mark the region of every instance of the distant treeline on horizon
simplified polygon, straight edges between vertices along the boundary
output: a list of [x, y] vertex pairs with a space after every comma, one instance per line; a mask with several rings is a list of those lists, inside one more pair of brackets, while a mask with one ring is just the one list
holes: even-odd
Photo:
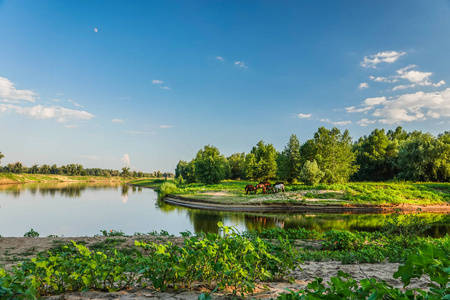
[[[173, 178], [175, 173], [167, 172], [155, 171], [151, 173], [146, 173], [139, 171], [130, 171], [130, 167], [124, 167], [120, 172], [119, 170], [95, 168], [85, 168], [80, 164], [71, 164], [63, 165], [59, 167], [55, 164], [52, 165], [44, 164], [40, 166], [36, 164], [30, 167], [26, 167], [20, 162], [13, 163], [10, 163], [5, 166], [0, 166], [0, 173], [29, 174], [44, 174], [74, 176], [97, 176], [133, 178], [151, 177], [160, 178]], [[3, 156], [0, 151], [0, 160]]]
[[208, 145], [198, 151], [197, 155], [189, 163], [180, 159], [175, 171], [175, 176], [179, 181], [188, 183], [201, 182], [208, 184], [216, 183], [224, 179], [239, 179], [256, 180], [279, 179], [291, 182], [299, 180], [311, 185], [322, 183], [328, 184], [343, 183], [350, 181], [385, 181], [394, 180], [450, 182], [450, 132], [446, 131], [436, 137], [431, 134], [418, 131], [407, 132], [400, 127], [393, 130], [375, 129], [367, 136], [360, 137], [357, 141], [353, 142], [348, 130], [342, 132], [336, 127], [329, 130], [321, 126], [312, 138], [301, 144], [295, 134], [291, 136], [283, 151], [277, 151], [271, 143], [266, 144], [262, 140], [247, 153], [235, 153], [228, 157], [223, 156], [216, 147]]

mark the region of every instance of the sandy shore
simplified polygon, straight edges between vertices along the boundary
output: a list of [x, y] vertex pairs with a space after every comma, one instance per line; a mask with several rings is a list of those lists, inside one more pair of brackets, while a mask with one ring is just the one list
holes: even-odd
[[[279, 293], [283, 293], [287, 289], [296, 290], [304, 288], [317, 277], [322, 277], [326, 283], [332, 276], [336, 276], [339, 270], [349, 273], [356, 279], [363, 279], [366, 275], [380, 280], [384, 280], [391, 285], [402, 288], [402, 281], [393, 279], [392, 275], [398, 268], [399, 264], [393, 263], [349, 265], [343, 265], [339, 262], [332, 261], [330, 262], [299, 262], [297, 268], [291, 275], [295, 278], [295, 283], [283, 282], [260, 282], [254, 294], [247, 298], [264, 299], [276, 298]], [[10, 270], [12, 266], [26, 259], [32, 258], [37, 252], [49, 250], [59, 244], [69, 243], [72, 239], [76, 242], [84, 241], [89, 246], [104, 240], [108, 237], [42, 238], [30, 238], [2, 237], [0, 241], [0, 263], [2, 267]], [[129, 290], [114, 293], [94, 292], [73, 293], [44, 297], [44, 299], [117, 299], [197, 299], [198, 295], [207, 291], [200, 286], [193, 289], [179, 289], [175, 291], [169, 288], [166, 292], [162, 293], [149, 288], [134, 287]], [[119, 247], [134, 247], [134, 240], [147, 240], [162, 243], [167, 242], [168, 238], [145, 236], [134, 236], [132, 237], [119, 237], [127, 240]], [[426, 289], [428, 282], [424, 279], [413, 281], [409, 288], [419, 288]], [[231, 299], [230, 294], [225, 292], [213, 294], [213, 299]], [[170, 238], [171, 242], [179, 245], [183, 243], [184, 238]], [[269, 288], [263, 288], [264, 284]]]

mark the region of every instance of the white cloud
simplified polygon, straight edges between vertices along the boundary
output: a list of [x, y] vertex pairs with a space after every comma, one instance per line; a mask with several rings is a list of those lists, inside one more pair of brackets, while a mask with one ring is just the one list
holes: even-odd
[[369, 87], [368, 83], [364, 82], [362, 83], [360, 83], [359, 88], [360, 89], [364, 89], [369, 88]]
[[336, 126], [343, 126], [348, 125], [352, 123], [351, 121], [331, 121], [331, 120], [327, 118], [320, 119], [321, 123], [322, 122], [330, 123]]
[[127, 165], [129, 166], [131, 163], [130, 158], [128, 154], [123, 154], [125, 155], [121, 158], [122, 162], [123, 162]]
[[170, 90], [171, 89], [167, 86], [163, 86], [159, 88], [166, 90]]
[[383, 103], [386, 102], [386, 97], [375, 97], [373, 98], [368, 98], [364, 101], [363, 105], [372, 106], [378, 105]]
[[24, 101], [35, 102], [35, 97], [36, 99], [37, 94], [30, 90], [19, 90], [15, 88], [14, 83], [12, 83], [9, 79], [2, 77], [0, 77], [0, 101], [4, 102], [13, 103], [18, 103], [22, 101]]
[[45, 107], [41, 105], [30, 107], [23, 107], [15, 105], [9, 104], [0, 104], [0, 112], [14, 112], [21, 115], [25, 115], [37, 119], [50, 119], [54, 118], [59, 122], [65, 122], [69, 119], [74, 120], [88, 120], [94, 118], [95, 116], [89, 112], [69, 109], [58, 106]]
[[111, 122], [118, 123], [124, 123], [125, 121], [121, 119], [112, 119]]
[[439, 87], [445, 84], [446, 84], [444, 80], [442, 80], [437, 83], [432, 85], [435, 87]]
[[388, 63], [392, 63], [396, 61], [402, 56], [406, 54], [406, 52], [388, 51], [384, 51], [386, 52], [380, 52], [374, 55], [370, 55], [369, 57], [365, 56], [363, 61], [359, 64], [364, 67], [369, 67], [376, 68], [377, 65], [382, 62]]
[[164, 129], [173, 128], [173, 126], [169, 125], [160, 125], [159, 128]]
[[234, 62], [235, 66], [236, 66], [240, 68], [247, 68], [247, 66], [245, 62], [241, 61], [236, 61]]
[[396, 86], [391, 90], [394, 91], [410, 88], [415, 87], [415, 84], [411, 84], [409, 85], [400, 85]]
[[155, 80], [152, 80], [152, 84], [161, 84], [165, 82], [162, 81], [157, 79], [153, 79]]
[[300, 113], [295, 116], [298, 118], [311, 118], [312, 114], [306, 114]]
[[216, 59], [222, 61], [224, 61], [224, 58], [220, 56], [217, 56]]
[[355, 107], [357, 106], [350, 106], [352, 107], [347, 107], [345, 108], [348, 113], [355, 113], [366, 112], [374, 108], [371, 106], [364, 107], [358, 108]]
[[378, 77], [370, 76], [369, 78], [374, 81], [377, 82], [381, 82], [394, 83], [398, 81], [398, 79], [394, 78], [395, 79], [390, 79], [386, 77]]
[[96, 28], [94, 28], [94, 32], [97, 33], [98, 31], [98, 29]]
[[360, 120], [356, 123], [359, 125], [364, 127], [370, 125], [368, 124], [372, 124], [376, 123], [376, 120], [370, 120], [365, 118]]
[[69, 99], [70, 100], [66, 100], [69, 102], [73, 104], [74, 106], [79, 107], [83, 107], [83, 106], [79, 104], [74, 101]]
[[77, 128], [78, 126], [79, 125], [70, 124], [66, 124], [68, 125], [64, 125], [64, 127], [69, 128]]
[[440, 92], [432, 92], [428, 93], [422, 92], [401, 95], [394, 99], [383, 103], [383, 107], [375, 110], [373, 116], [380, 118], [379, 122], [386, 124], [399, 124], [403, 122], [420, 121], [426, 120], [427, 116], [436, 119], [446, 117], [450, 117], [450, 87]]

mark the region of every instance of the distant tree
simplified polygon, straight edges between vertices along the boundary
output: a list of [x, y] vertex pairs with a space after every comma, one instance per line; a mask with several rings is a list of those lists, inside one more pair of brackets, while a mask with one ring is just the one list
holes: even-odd
[[13, 164], [8, 164], [9, 170], [9, 172], [19, 174], [19, 173], [23, 173], [24, 168], [21, 162], [17, 162]]
[[254, 154], [253, 153], [249, 153], [245, 156], [244, 167], [244, 172], [245, 176], [243, 176], [247, 179], [251, 179], [255, 178], [255, 176], [254, 172], [256, 168], [256, 159]]
[[215, 146], [208, 145], [198, 151], [195, 160], [195, 175], [198, 180], [206, 184], [214, 184], [219, 182], [224, 179], [226, 174], [227, 168], [227, 162], [225, 156], [221, 155], [219, 150]]
[[0, 152], [0, 162], [1, 164], [1, 159], [4, 158], [4, 154], [3, 156], [2, 152]]
[[36, 164], [35, 164], [30, 168], [29, 169], [29, 173], [31, 174], [35, 174], [39, 173], [39, 166]]
[[416, 181], [450, 181], [450, 134], [446, 133], [439, 136], [437, 139], [429, 133], [423, 133], [419, 131], [415, 131], [410, 133], [408, 138], [405, 142], [401, 144], [398, 156], [398, 166], [401, 171], [398, 178], [402, 179]]
[[290, 183], [294, 182], [299, 178], [302, 165], [301, 163], [300, 148], [300, 143], [296, 135], [292, 134], [287, 145], [280, 155], [278, 155], [277, 160], [278, 171], [277, 173], [278, 177], [286, 180]]
[[39, 169], [39, 173], [42, 174], [50, 174], [50, 170], [51, 170], [50, 166], [46, 164], [42, 165]]
[[330, 184], [337, 183], [343, 183], [348, 181], [351, 175], [355, 173], [358, 169], [358, 165], [355, 165], [356, 156], [352, 149], [352, 142], [348, 130], [346, 130], [342, 134], [339, 129], [335, 127], [333, 129], [329, 130], [321, 126], [314, 135], [314, 144], [313, 148], [310, 141], [308, 144], [310, 148], [309, 150], [315, 153], [314, 159], [315, 159], [320, 169], [325, 173], [322, 182]]
[[309, 161], [306, 161], [301, 171], [300, 179], [307, 185], [311, 185], [314, 186], [318, 184], [323, 177], [325, 173], [321, 171], [317, 164], [317, 163], [314, 159], [312, 162], [308, 160]]
[[127, 178], [130, 177], [130, 168], [128, 167], [123, 167], [122, 170], [121, 175], [123, 178]]
[[361, 181], [383, 181], [392, 179], [396, 177], [398, 173], [397, 162], [399, 141], [397, 138], [401, 132], [398, 127], [395, 132], [390, 131], [387, 135], [383, 129], [376, 129], [368, 136], [361, 137], [353, 148], [356, 155], [356, 164], [360, 166], [359, 170], [353, 175], [353, 179]]
[[195, 171], [196, 167], [195, 166], [195, 159], [192, 159], [187, 165], [185, 171], [185, 176], [183, 176], [184, 179], [187, 184], [196, 182], [196, 178]]
[[162, 174], [160, 170], [159, 169], [156, 173], [156, 177], [159, 178], [163, 177], [162, 176]]
[[253, 168], [253, 177], [257, 179], [264, 179], [273, 178], [276, 176], [277, 168], [276, 157], [277, 159], [277, 152], [275, 148], [274, 148], [272, 144], [265, 144], [261, 139], [256, 146], [252, 148], [251, 152], [255, 158], [255, 162]]
[[186, 170], [188, 163], [186, 161], [180, 160], [177, 165], [175, 169], [175, 177], [178, 178], [179, 176], [186, 177]]
[[244, 152], [242, 153], [235, 153], [228, 157], [227, 159], [229, 167], [229, 178], [236, 180], [234, 179], [244, 178], [245, 176], [245, 154]]

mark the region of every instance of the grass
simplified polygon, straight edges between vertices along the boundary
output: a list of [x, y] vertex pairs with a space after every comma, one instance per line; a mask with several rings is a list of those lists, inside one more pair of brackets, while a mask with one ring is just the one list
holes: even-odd
[[39, 182], [57, 182], [78, 181], [85, 182], [90, 181], [88, 182], [97, 181], [124, 181], [124, 179], [120, 177], [93, 176], [72, 176], [60, 175], [38, 174], [22, 174], [4, 173], [0, 173], [0, 183], [16, 183]]
[[[398, 182], [351, 182], [343, 184], [308, 186], [302, 183], [286, 184], [286, 193], [270, 194], [263, 195], [260, 190], [256, 195], [252, 194], [246, 195], [244, 189], [247, 184], [256, 184], [256, 181], [240, 181], [226, 180], [217, 184], [209, 185], [198, 183], [177, 185], [177, 190], [172, 194], [185, 198], [224, 204], [258, 204], [291, 203], [304, 204], [314, 199], [314, 204], [329, 204], [344, 205], [348, 204], [363, 205], [397, 205], [401, 204], [422, 205], [435, 205], [450, 204], [450, 183]], [[130, 182], [133, 184], [155, 188], [157, 190], [165, 180], [146, 179]]]

